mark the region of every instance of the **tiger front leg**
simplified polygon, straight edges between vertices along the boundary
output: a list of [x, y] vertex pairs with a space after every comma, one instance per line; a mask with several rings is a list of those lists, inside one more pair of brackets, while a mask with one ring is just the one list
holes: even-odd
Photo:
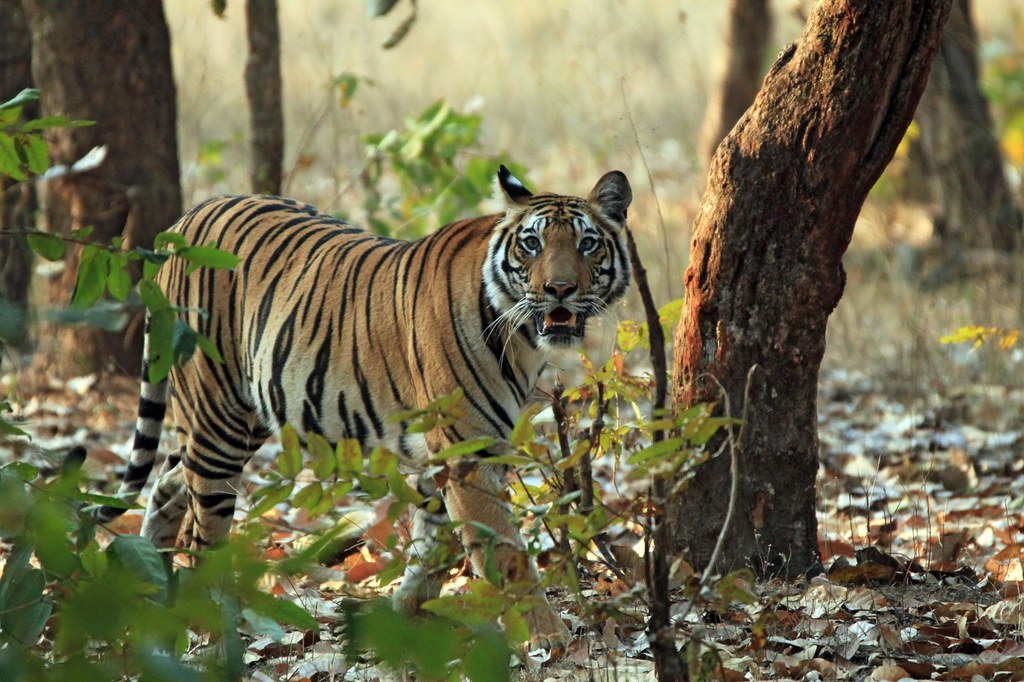
[[423, 509], [416, 509], [413, 513], [413, 524], [411, 536], [410, 554], [413, 558], [407, 564], [400, 585], [394, 593], [392, 599], [397, 611], [408, 614], [417, 613], [423, 603], [439, 596], [441, 588], [442, 577], [432, 574], [432, 559], [440, 546], [439, 530], [447, 524], [448, 516], [444, 513], [436, 513]]
[[538, 570], [528, 552], [521, 530], [514, 521], [509, 504], [505, 468], [473, 458], [465, 458], [454, 465], [445, 489], [445, 500], [450, 518], [464, 523], [460, 530], [463, 542], [477, 576], [485, 575], [488, 547], [493, 540], [468, 521], [490, 528], [494, 533], [494, 561], [505, 585], [529, 585], [526, 594], [540, 602], [523, 615], [530, 632], [531, 648], [542, 647], [552, 650], [564, 647], [570, 639], [570, 634], [561, 619], [548, 602], [540, 581]]

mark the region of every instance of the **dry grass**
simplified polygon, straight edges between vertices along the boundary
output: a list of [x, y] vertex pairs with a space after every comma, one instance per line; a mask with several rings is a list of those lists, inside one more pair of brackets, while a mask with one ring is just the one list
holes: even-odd
[[[359, 194], [357, 178], [364, 156], [361, 135], [398, 126], [404, 118], [443, 96], [457, 107], [475, 106], [483, 116], [485, 153], [503, 152], [528, 166], [535, 187], [584, 194], [603, 171], [618, 167], [631, 177], [636, 197], [631, 220], [659, 302], [682, 295], [681, 275], [688, 258], [689, 232], [704, 177], [694, 155], [697, 132], [719, 52], [726, 3], [699, 3], [583, 0], [569, 4], [538, 0], [459, 3], [421, 1], [418, 24], [397, 50], [383, 51], [379, 45], [409, 9], [404, 2], [386, 19], [368, 19], [363, 2], [282, 3], [283, 67], [287, 130], [287, 194], [358, 217]], [[907, 236], [898, 210], [871, 206], [862, 217], [847, 261], [851, 272], [846, 295], [830, 321], [825, 369], [857, 370], [884, 381], [889, 389], [930, 401], [974, 384], [1021, 383], [1020, 354], [967, 353], [938, 345], [937, 338], [964, 323], [1020, 327], [1024, 289], [1019, 280], [990, 277], [926, 291], [892, 274], [895, 243]], [[230, 2], [225, 20], [215, 19], [206, 6], [167, 3], [179, 92], [179, 131], [188, 205], [214, 194], [247, 189], [247, 119], [242, 76], [246, 52], [241, 2]], [[975, 7], [983, 37], [1005, 30], [1007, 13], [1024, 6], [1020, 1], [976, 0]], [[212, 183], [198, 161], [202, 143], [224, 141], [224, 178]], [[778, 9], [774, 49], [798, 36], [801, 26], [790, 3]], [[366, 79], [349, 107], [341, 107], [329, 81], [344, 72]], [[639, 306], [628, 306], [619, 316], [639, 313]]]

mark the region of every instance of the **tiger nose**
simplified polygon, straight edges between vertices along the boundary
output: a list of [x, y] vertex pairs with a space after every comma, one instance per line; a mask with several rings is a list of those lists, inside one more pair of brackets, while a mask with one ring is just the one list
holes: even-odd
[[544, 289], [547, 294], [555, 296], [558, 300], [562, 300], [574, 292], [578, 288], [576, 283], [567, 281], [554, 281], [545, 283]]

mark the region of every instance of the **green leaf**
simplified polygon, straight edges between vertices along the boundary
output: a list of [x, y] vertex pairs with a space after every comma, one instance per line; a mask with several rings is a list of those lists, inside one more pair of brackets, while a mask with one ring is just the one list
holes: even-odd
[[149, 334], [149, 383], [158, 383], [166, 378], [173, 366], [174, 360], [173, 346], [174, 340], [175, 312], [169, 307], [164, 307], [154, 311], [150, 307]]
[[335, 453], [337, 469], [340, 473], [360, 473], [363, 469], [363, 450], [358, 440], [354, 439], [344, 439], [338, 442]]
[[379, 499], [388, 494], [389, 490], [388, 482], [384, 479], [378, 476], [373, 476], [360, 473], [356, 475], [360, 489], [371, 499]]
[[178, 249], [175, 253], [189, 262], [186, 273], [190, 274], [200, 267], [219, 269], [230, 269], [236, 266], [241, 260], [238, 256], [228, 251], [206, 246], [190, 246]]
[[[156, 235], [154, 239], [154, 250], [159, 251], [166, 246], [170, 245], [177, 249], [184, 249], [188, 247], [188, 242], [182, 234], [171, 231], [165, 231]], [[157, 254], [165, 256], [168, 254]]]
[[184, 320], [177, 318], [174, 320], [173, 335], [173, 352], [175, 364], [181, 364], [191, 359], [194, 354], [197, 344], [197, 332], [190, 327]]
[[24, 157], [26, 165], [30, 173], [34, 175], [40, 175], [46, 172], [49, 165], [49, 149], [47, 144], [44, 139], [37, 135], [29, 135], [20, 137], [20, 143], [21, 155]]
[[123, 498], [86, 492], [76, 490], [70, 495], [70, 499], [84, 501], [99, 506], [107, 506], [120, 509], [138, 509], [143, 508], [139, 504], [127, 501]]
[[511, 641], [518, 642], [526, 642], [530, 636], [529, 629], [525, 620], [521, 613], [515, 609], [510, 609], [503, 614], [502, 619], [506, 634]]
[[714, 417], [706, 417], [708, 418], [696, 420], [687, 424], [683, 430], [683, 436], [695, 445], [702, 445], [706, 443], [721, 429], [727, 426], [740, 424], [741, 420], [736, 418]]
[[38, 478], [40, 473], [38, 468], [26, 462], [18, 461], [13, 461], [0, 468], [3, 472], [11, 472], [24, 482], [29, 482]]
[[226, 10], [227, 0], [211, 0], [211, 8], [215, 15], [223, 19], [224, 14]]
[[492, 584], [501, 587], [504, 582], [504, 577], [497, 564], [495, 548], [496, 542], [496, 538], [492, 536], [488, 541], [484, 554], [484, 578]]
[[390, 560], [378, 573], [376, 577], [379, 585], [382, 587], [388, 585], [400, 576], [404, 571], [406, 567], [406, 562], [403, 557], [399, 555]]
[[[144, 265], [152, 265], [158, 268], [170, 258], [172, 254], [168, 252], [158, 252], [140, 247], [135, 247], [131, 252], [140, 258], [144, 261]], [[155, 271], [148, 274], [150, 276], [156, 272]]]
[[147, 279], [143, 279], [139, 285], [139, 292], [144, 304], [151, 314], [167, 309], [171, 308], [170, 304], [162, 291], [154, 281]]
[[447, 596], [427, 601], [422, 605], [422, 609], [465, 625], [476, 626], [494, 623], [506, 611], [507, 595], [492, 583], [484, 581], [477, 581], [470, 584], [470, 592], [458, 595]]
[[254, 501], [259, 500], [249, 509], [248, 514], [249, 518], [255, 518], [261, 515], [280, 503], [288, 499], [291, 494], [294, 487], [294, 483], [290, 482], [267, 485], [254, 491], [252, 496]]
[[55, 235], [49, 235], [45, 232], [32, 232], [26, 238], [34, 251], [47, 260], [60, 260], [65, 253], [66, 249], [65, 242]]
[[[463, 658], [464, 672], [467, 678], [472, 682], [502, 682], [510, 679], [508, 662], [513, 651], [507, 641], [500, 633], [489, 630], [483, 630], [475, 634], [470, 648]], [[510, 638], [515, 638], [509, 633]]]
[[108, 553], [112, 551], [115, 558], [141, 580], [155, 588], [154, 598], [161, 602], [165, 601], [169, 593], [168, 570], [166, 563], [157, 550], [149, 540], [140, 536], [132, 535], [121, 535], [115, 537], [108, 549]]
[[393, 468], [397, 468], [397, 459], [395, 455], [384, 447], [376, 447], [371, 452], [369, 460], [369, 470], [371, 474], [378, 475], [383, 475]]
[[99, 300], [106, 288], [108, 269], [109, 253], [104, 249], [91, 245], [87, 245], [82, 250], [76, 284], [70, 305], [74, 308], [82, 309], [90, 307]]
[[650, 464], [651, 462], [663, 460], [673, 456], [685, 448], [686, 444], [684, 439], [680, 437], [673, 437], [655, 443], [631, 455], [627, 460], [630, 465], [638, 466]]
[[315, 481], [302, 488], [293, 496], [292, 501], [293, 506], [301, 509], [312, 510], [319, 502], [323, 496], [324, 492], [319, 482]]
[[40, 94], [39, 89], [27, 88], [21, 91], [16, 96], [9, 100], [0, 104], [0, 110], [6, 110], [23, 107], [32, 102], [38, 101]]
[[207, 337], [201, 334], [197, 334], [196, 341], [203, 354], [208, 358], [218, 364], [223, 364], [223, 358], [215, 344]]
[[109, 563], [109, 559], [105, 552], [101, 550], [97, 542], [93, 540], [80, 552], [80, 559], [82, 567], [89, 575], [95, 577], [101, 575], [107, 570]]
[[335, 454], [334, 450], [323, 436], [313, 432], [307, 434], [307, 449], [311, 456], [311, 468], [316, 476], [320, 480], [325, 480], [331, 477], [335, 470]]
[[42, 572], [37, 569], [31, 569], [5, 582], [0, 601], [0, 633], [9, 637], [26, 646], [33, 646], [38, 639], [47, 620], [52, 612], [53, 604], [43, 598], [43, 591], [45, 587], [45, 580]]
[[94, 125], [95, 122], [90, 120], [71, 120], [64, 116], [54, 116], [44, 117], [27, 121], [21, 127], [22, 132], [28, 132], [56, 128], [79, 128]]
[[477, 453], [493, 446], [496, 442], [494, 438], [483, 436], [468, 439], [451, 445], [432, 457], [432, 461], [441, 461]]
[[291, 625], [306, 631], [319, 631], [319, 624], [315, 618], [296, 603], [286, 599], [276, 598], [260, 599], [257, 606], [259, 611], [279, 622]]
[[31, 438], [30, 434], [8, 422], [2, 418], [0, 418], [0, 435], [5, 435]]
[[5, 175], [19, 182], [27, 180], [27, 176], [22, 169], [22, 161], [18, 152], [18, 148], [14, 138], [8, 135], [0, 133], [0, 177]]
[[537, 465], [536, 461], [524, 455], [511, 454], [506, 455], [488, 456], [485, 461], [489, 465], [499, 465], [513, 467], [520, 467], [530, 465]]
[[418, 507], [423, 503], [424, 499], [422, 495], [406, 481], [405, 476], [400, 473], [397, 467], [389, 470], [387, 476], [392, 492], [400, 502]]
[[302, 470], [302, 455], [298, 436], [294, 428], [289, 424], [285, 424], [280, 433], [281, 442], [283, 449], [276, 459], [278, 469], [284, 478], [295, 479]]
[[537, 401], [527, 406], [520, 414], [509, 438], [512, 445], [515, 449], [519, 449], [530, 443], [534, 440], [536, 433], [536, 429], [532, 421], [546, 405]]
[[752, 604], [757, 600], [751, 589], [756, 583], [754, 573], [749, 569], [738, 569], [722, 577], [715, 586], [714, 590], [724, 600], [728, 603], [737, 602], [745, 604]]
[[338, 88], [339, 103], [342, 108], [347, 107], [351, 102], [358, 88], [360, 80], [358, 76], [347, 72], [339, 75], [332, 79], [331, 84]]
[[94, 230], [94, 225], [89, 225], [84, 227], [72, 230], [68, 233], [68, 237], [73, 240], [87, 240], [92, 234]]
[[107, 281], [107, 288], [111, 295], [117, 300], [123, 302], [126, 300], [132, 286], [131, 278], [126, 269], [123, 261], [115, 264], [112, 259]]

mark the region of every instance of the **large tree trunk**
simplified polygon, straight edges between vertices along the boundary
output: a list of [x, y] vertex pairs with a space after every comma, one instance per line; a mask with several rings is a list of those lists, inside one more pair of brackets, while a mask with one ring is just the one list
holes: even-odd
[[767, 49], [772, 29], [772, 17], [768, 0], [730, 0], [725, 37], [725, 52], [714, 90], [711, 94], [702, 125], [698, 147], [700, 157], [706, 168], [718, 146], [754, 100], [761, 85]]
[[[843, 293], [846, 278], [841, 262], [866, 195], [892, 156], [911, 119], [941, 37], [951, 0], [823, 0], [814, 7], [801, 40], [786, 49], [771, 69], [753, 105], [721, 145], [712, 161], [707, 188], [695, 221], [689, 268], [685, 275], [687, 303], [675, 337], [674, 403], [680, 407], [719, 399], [719, 381], [736, 416], [742, 414], [747, 371], [755, 364], [741, 441], [738, 445], [739, 492], [734, 520], [720, 561], [722, 570], [751, 565], [762, 574], [799, 575], [819, 564], [815, 503], [815, 478], [818, 467], [816, 400], [818, 371], [824, 351], [826, 321]], [[706, 566], [727, 511], [731, 464], [727, 455], [708, 460], [682, 495], [672, 500], [669, 509], [678, 548], [687, 548], [695, 566]]]
[[[0, 177], [0, 308], [0, 313], [8, 317], [9, 325], [0, 325], [8, 336], [0, 341], [20, 344], [25, 338], [24, 324], [32, 266], [32, 255], [24, 235], [17, 234], [33, 227], [36, 204], [35, 188], [31, 182], [17, 183], [7, 178]], [[0, 0], [0, 73], [0, 101], [6, 101], [26, 88], [32, 87], [31, 66], [31, 42], [27, 24], [19, 0]], [[33, 105], [26, 113], [31, 117], [36, 111]], [[0, 354], [0, 365], [3, 364], [5, 354]]]
[[993, 122], [987, 101], [979, 86], [978, 39], [971, 18], [969, 0], [955, 0], [934, 66], [917, 113], [921, 133], [920, 146], [931, 196], [939, 211], [936, 222], [936, 230], [944, 250], [951, 254], [961, 253], [965, 247], [986, 247], [1007, 250], [1020, 246], [1021, 218], [1004, 172], [1002, 155], [993, 131]]
[[276, 0], [246, 0], [246, 16], [249, 51], [245, 72], [245, 80], [250, 112], [252, 164], [251, 171], [252, 191], [259, 193], [276, 195], [281, 193], [284, 137], [284, 129], [282, 105], [282, 82], [280, 68], [280, 43], [277, 4]]
[[[59, 232], [92, 225], [94, 241], [108, 245], [113, 237], [124, 236], [126, 246], [150, 246], [156, 233], [169, 227], [181, 212], [181, 197], [175, 123], [176, 107], [168, 31], [160, 0], [136, 0], [131, 2], [84, 0], [23, 0], [33, 40], [33, 75], [41, 93], [43, 114], [96, 121], [92, 127], [55, 130], [52, 135], [54, 163], [72, 164], [96, 145], [107, 145], [107, 161], [97, 169], [50, 183], [46, 213], [50, 231]], [[93, 371], [109, 362], [128, 371], [136, 371], [141, 355], [142, 326], [137, 319], [129, 323], [125, 332], [111, 333], [84, 327], [61, 331], [57, 371]], [[78, 250], [71, 250], [64, 273], [51, 289], [54, 302], [67, 303], [77, 275]]]

